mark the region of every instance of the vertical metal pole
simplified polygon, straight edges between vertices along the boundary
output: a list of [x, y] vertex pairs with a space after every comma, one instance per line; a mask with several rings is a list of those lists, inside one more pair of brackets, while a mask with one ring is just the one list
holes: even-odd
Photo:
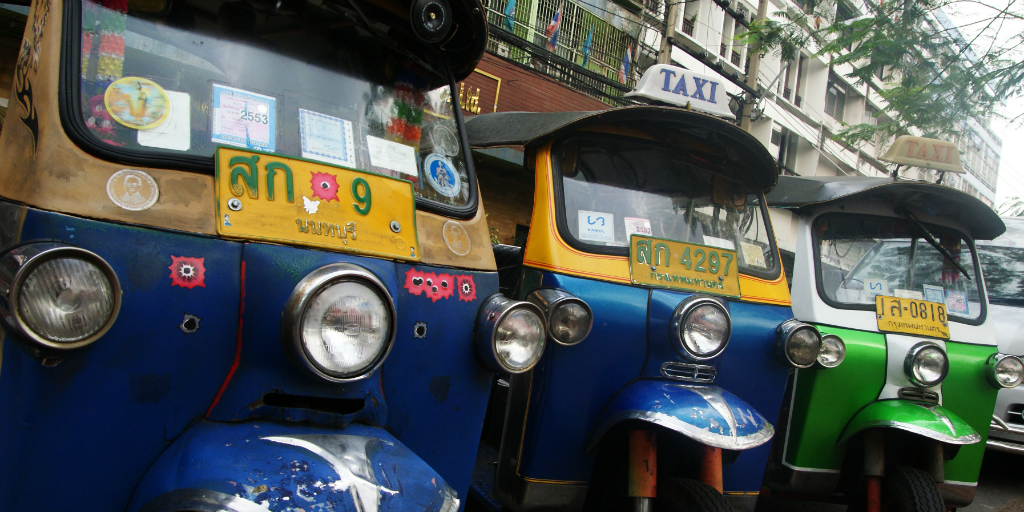
[[665, 24], [658, 53], [657, 64], [671, 64], [672, 46], [669, 39], [675, 36], [675, 27], [677, 23], [679, 11], [683, 0], [665, 0], [666, 5], [665, 20]]
[[[755, 52], [750, 57], [750, 63], [746, 83], [753, 90], [758, 90], [758, 78], [761, 56]], [[751, 127], [750, 114], [753, 107], [754, 97], [744, 103], [742, 113], [742, 117], [740, 126], [744, 131], [751, 132]], [[755, 21], [765, 20], [769, 1], [767, 0], [759, 0], [759, 5]]]
[[639, 429], [630, 431], [629, 440], [629, 461], [628, 494], [635, 499], [635, 512], [651, 512], [651, 499], [656, 497], [657, 478], [656, 431]]
[[876, 429], [869, 429], [864, 432], [864, 473], [867, 479], [867, 492], [866, 506], [867, 512], [881, 512], [881, 485], [884, 474], [885, 458], [884, 434], [882, 430]]
[[723, 493], [722, 458], [721, 449], [707, 446], [703, 446], [704, 455], [702, 459], [699, 474], [700, 481], [716, 489], [719, 493]]

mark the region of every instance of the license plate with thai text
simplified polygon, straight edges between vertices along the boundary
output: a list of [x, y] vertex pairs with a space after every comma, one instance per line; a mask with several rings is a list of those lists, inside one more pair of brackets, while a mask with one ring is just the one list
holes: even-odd
[[732, 297], [740, 297], [737, 255], [736, 251], [709, 246], [636, 235], [633, 234], [630, 241], [630, 271], [631, 281], [636, 284], [721, 295]]
[[920, 335], [949, 339], [949, 329], [946, 308], [944, 304], [922, 300], [884, 296], [880, 295], [875, 297], [876, 303], [877, 324], [879, 331]]

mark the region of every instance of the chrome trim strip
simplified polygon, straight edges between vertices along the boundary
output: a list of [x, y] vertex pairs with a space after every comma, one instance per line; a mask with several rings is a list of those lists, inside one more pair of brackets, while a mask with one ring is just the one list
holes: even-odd
[[823, 469], [802, 467], [795, 466], [783, 460], [782, 463], [785, 466], [795, 471], [815, 473], [821, 473], [836, 474], [840, 473], [840, 470]]
[[1013, 454], [1020, 454], [1024, 455], [1024, 445], [1014, 443], [997, 439], [989, 438], [986, 444], [986, 448]]
[[974, 444], [981, 441], [981, 437], [977, 432], [955, 437], [944, 434], [915, 425], [894, 421], [882, 421], [868, 422], [861, 425], [858, 431], [862, 431], [868, 428], [894, 428], [922, 436], [931, 439], [951, 444], [964, 445]]
[[267, 512], [267, 509], [251, 501], [231, 495], [210, 490], [191, 488], [174, 490], [158, 496], [141, 508], [139, 512], [179, 512], [183, 510], [202, 512]]
[[377, 484], [372, 463], [367, 452], [373, 442], [388, 443], [373, 437], [346, 435], [307, 434], [302, 435], [263, 437], [262, 440], [303, 448], [327, 461], [339, 476], [338, 480], [330, 484], [331, 490], [349, 492], [356, 510], [363, 512], [378, 512], [380, 503], [380, 493], [398, 494], [398, 491], [388, 489]]
[[978, 484], [978, 482], [965, 482], [946, 480], [942, 483], [945, 485], [952, 485], [970, 487], [976, 487]]
[[[717, 372], [715, 366], [669, 361], [661, 364], [660, 373], [667, 378], [686, 382], [707, 383], [713, 383], [717, 376]], [[691, 376], [682, 374], [693, 374]]]
[[[385, 285], [371, 272], [359, 266], [346, 263], [332, 263], [314, 270], [300, 280], [289, 296], [284, 307], [281, 320], [281, 337], [285, 352], [299, 363], [302, 368], [318, 378], [334, 383], [342, 383], [356, 381], [366, 378], [381, 366], [393, 347], [397, 329], [397, 313], [394, 301]], [[318, 293], [336, 282], [345, 280], [364, 281], [378, 292], [386, 302], [391, 317], [388, 340], [376, 359], [356, 375], [344, 377], [333, 376], [320, 369], [310, 360], [302, 340], [302, 319], [308, 304]]]

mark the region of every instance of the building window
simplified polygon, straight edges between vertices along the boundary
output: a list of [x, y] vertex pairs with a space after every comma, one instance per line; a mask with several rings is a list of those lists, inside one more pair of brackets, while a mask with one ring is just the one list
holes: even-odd
[[877, 125], [878, 121], [877, 119], [878, 109], [873, 106], [869, 104], [866, 104], [864, 116], [864, 124], [875, 126]]
[[825, 113], [838, 121], [842, 122], [844, 117], [845, 104], [846, 100], [846, 87], [838, 81], [834, 75], [830, 75], [826, 96], [825, 107]]

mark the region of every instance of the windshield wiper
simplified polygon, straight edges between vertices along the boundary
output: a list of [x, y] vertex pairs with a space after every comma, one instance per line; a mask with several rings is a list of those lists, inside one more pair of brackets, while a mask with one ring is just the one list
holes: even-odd
[[943, 255], [944, 258], [958, 269], [968, 280], [972, 280], [966, 269], [958, 262], [954, 258], [950, 252], [940, 244], [923, 223], [912, 213], [906, 208], [901, 207], [894, 210], [897, 213], [914, 222], [919, 229], [923, 232], [925, 240]]

